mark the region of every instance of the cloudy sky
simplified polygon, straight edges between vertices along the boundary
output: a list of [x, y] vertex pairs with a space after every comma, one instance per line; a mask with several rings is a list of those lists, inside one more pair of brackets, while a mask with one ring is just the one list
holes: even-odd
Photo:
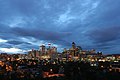
[[98, 51], [102, 51], [106, 54], [111, 53], [120, 53], [120, 4], [119, 6], [120, 0], [0, 0], [0, 52], [6, 52], [15, 53], [13, 52], [21, 53], [34, 48], [34, 49], [38, 49], [39, 45], [43, 44], [47, 45], [49, 42], [53, 46], [54, 46], [58, 47], [58, 51], [62, 51], [64, 47], [69, 48], [70, 48], [73, 41], [77, 44], [75, 45], [81, 46], [84, 50], [88, 50], [95, 49]]

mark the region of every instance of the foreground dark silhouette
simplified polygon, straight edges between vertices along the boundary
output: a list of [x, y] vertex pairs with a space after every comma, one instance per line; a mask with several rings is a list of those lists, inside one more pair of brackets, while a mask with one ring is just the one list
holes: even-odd
[[[5, 63], [3, 66], [0, 66], [0, 80], [32, 80], [30, 79], [35, 80], [119, 80], [120, 74], [119, 72], [110, 71], [107, 69], [99, 68], [98, 66], [94, 67], [90, 66], [90, 63], [86, 62], [77, 62], [79, 61], [75, 62], [71, 61], [67, 62], [57, 61], [56, 63], [50, 62], [43, 60], [39, 61], [39, 62], [36, 60], [24, 60], [20, 61], [8, 61], [9, 65], [13, 66], [12, 67], [12, 71], [7, 71]], [[59, 74], [64, 74], [61, 76], [59, 76]], [[54, 75], [57, 74], [58, 76]], [[44, 76], [47, 75], [46, 77]], [[48, 76], [51, 75], [53, 76]]]

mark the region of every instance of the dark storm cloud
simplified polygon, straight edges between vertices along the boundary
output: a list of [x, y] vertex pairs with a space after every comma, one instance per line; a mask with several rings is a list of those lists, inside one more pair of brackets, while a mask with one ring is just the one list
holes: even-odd
[[30, 44], [28, 44], [24, 43], [16, 46], [17, 47], [24, 50], [28, 50], [35, 49], [39, 49], [39, 46]]
[[13, 35], [11, 32], [11, 28], [8, 26], [4, 24], [1, 24], [0, 22], [0, 38], [7, 40], [12, 39], [17, 39], [17, 38], [14, 33]]
[[119, 24], [120, 18], [120, 14], [119, 16], [120, 12], [120, 8], [119, 10], [120, 4], [119, 6], [120, 1], [113, 1], [108, 0], [101, 2], [101, 5], [100, 3], [96, 10], [94, 15], [93, 15], [91, 19], [92, 23], [90, 23], [92, 27], [93, 26], [102, 27], [102, 26], [106, 27], [113, 26], [120, 26], [120, 22]]
[[87, 35], [94, 45], [93, 46], [99, 50], [102, 50], [107, 53], [111, 53], [108, 51], [108, 52], [105, 50], [113, 50], [113, 48], [117, 47], [116, 48], [116, 51], [114, 50], [113, 53], [117, 53], [115, 52], [119, 53], [119, 50], [117, 49], [120, 41], [120, 26], [108, 26], [110, 27], [106, 27], [93, 30]]
[[21, 36], [28, 36], [32, 37], [43, 40], [60, 40], [62, 38], [70, 35], [70, 33], [63, 32], [59, 32], [47, 31], [36, 29], [32, 30], [34, 29], [29, 29], [25, 28], [27, 29], [19, 28], [12, 28], [13, 35], [14, 34]]
[[12, 41], [7, 41], [7, 43], [15, 45], [23, 44], [30, 45], [32, 44], [26, 42], [18, 41], [10, 40]]
[[120, 26], [110, 26], [112, 27], [102, 28], [101, 28], [91, 31], [89, 35], [90, 39], [94, 40], [96, 43], [104, 43], [108, 42], [113, 41], [120, 38]]
[[58, 45], [62, 45], [66, 47], [71, 46], [71, 43], [69, 41], [65, 40], [50, 40], [50, 42], [60, 44]]
[[5, 25], [0, 23], [0, 33], [7, 33], [8, 32], [9, 33], [11, 29], [9, 26]]
[[[120, 17], [119, 13], [120, 15], [120, 9], [119, 11], [120, 4], [119, 6], [120, 1], [112, 1], [108, 0], [106, 1], [100, 5], [99, 9], [97, 9], [101, 11], [98, 11], [102, 14], [105, 14], [98, 17], [104, 18], [102, 19], [105, 20], [112, 20], [113, 18], [113, 20], [117, 18], [118, 17]], [[109, 7], [109, 5], [110, 5], [110, 6]], [[101, 8], [102, 7], [104, 8]]]
[[22, 44], [22, 42], [18, 41], [8, 41], [7, 43], [15, 45]]
[[0, 48], [11, 48], [13, 46], [10, 44], [4, 43], [0, 43]]

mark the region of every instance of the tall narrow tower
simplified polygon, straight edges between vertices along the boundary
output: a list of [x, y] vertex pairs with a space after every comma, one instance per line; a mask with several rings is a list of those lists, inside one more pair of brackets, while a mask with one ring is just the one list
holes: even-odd
[[72, 50], [73, 48], [72, 52], [74, 56], [76, 55], [75, 52], [76, 54], [75, 48], [76, 50], [76, 45], [73, 41], [72, 43]]
[[72, 48], [75, 49], [76, 47], [76, 45], [73, 41], [72, 43]]
[[43, 45], [40, 46], [40, 51], [43, 53], [41, 54], [45, 54], [45, 46]]

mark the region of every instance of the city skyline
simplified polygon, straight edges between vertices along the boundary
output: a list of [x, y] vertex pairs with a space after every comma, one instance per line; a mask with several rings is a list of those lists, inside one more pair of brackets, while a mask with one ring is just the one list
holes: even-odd
[[64, 47], [69, 49], [71, 47], [71, 43], [75, 41], [76, 45], [80, 46], [85, 50], [89, 50], [94, 49], [98, 51], [102, 51], [103, 53], [107, 54], [111, 53], [112, 54], [120, 53], [120, 48], [119, 50], [120, 45], [119, 40], [120, 42], [120, 9], [119, 11], [120, 4], [119, 6], [120, 1], [100, 0], [59, 0], [61, 1], [51, 0], [49, 1], [47, 0], [0, 0], [0, 52], [4, 52], [17, 53], [26, 52], [34, 48], [34, 49], [38, 49], [40, 45], [44, 44], [48, 45], [50, 42], [52, 46], [56, 46], [58, 50], [59, 51], [63, 51]]

